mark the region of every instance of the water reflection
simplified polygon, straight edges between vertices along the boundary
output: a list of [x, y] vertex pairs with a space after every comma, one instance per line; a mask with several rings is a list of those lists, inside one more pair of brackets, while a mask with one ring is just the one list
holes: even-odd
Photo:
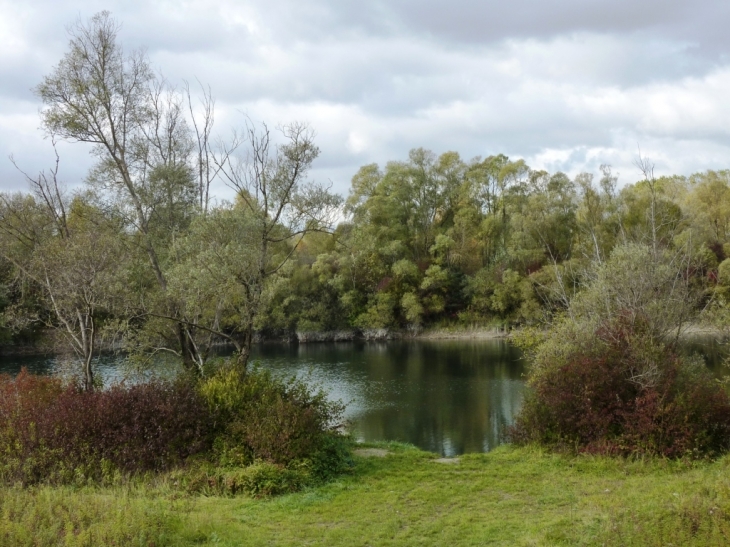
[[[322, 387], [332, 399], [347, 403], [346, 418], [350, 421], [353, 435], [360, 440], [394, 440], [412, 443], [424, 449], [450, 456], [468, 452], [489, 451], [500, 443], [504, 428], [512, 423], [522, 401], [523, 384], [523, 365], [518, 351], [503, 340], [478, 341], [425, 341], [364, 343], [305, 344], [301, 345], [267, 344], [255, 348], [252, 359], [278, 375], [299, 377]], [[34, 373], [51, 374], [64, 367], [58, 358], [14, 357], [0, 359], [0, 372], [15, 374], [24, 366]], [[106, 385], [127, 377], [129, 372], [122, 357], [103, 356], [96, 363], [97, 373]]]
[[479, 341], [419, 341], [405, 342], [314, 344], [295, 346], [265, 345], [258, 348], [255, 357], [262, 365], [278, 374], [293, 374], [319, 384], [335, 398], [348, 402], [347, 417], [352, 423], [353, 435], [362, 440], [396, 440], [412, 443], [424, 449], [450, 456], [468, 452], [489, 451], [500, 443], [504, 428], [512, 423], [522, 401], [524, 368], [518, 350], [503, 340]]
[[[102, 385], [107, 386], [121, 382], [134, 383], [153, 378], [169, 378], [178, 373], [179, 365], [170, 361], [162, 361], [156, 362], [153, 368], [142, 370], [130, 363], [123, 354], [104, 354], [92, 360], [96, 380], [100, 381]], [[0, 374], [16, 375], [25, 367], [31, 374], [56, 375], [63, 377], [78, 377], [80, 364], [76, 361], [64, 356], [37, 356], [0, 356]]]
[[728, 344], [728, 340], [710, 336], [697, 336], [682, 342], [682, 349], [687, 355], [696, 354], [700, 355], [704, 360], [706, 365], [713, 373], [719, 377], [727, 375], [729, 370], [727, 364], [727, 360], [730, 348]]

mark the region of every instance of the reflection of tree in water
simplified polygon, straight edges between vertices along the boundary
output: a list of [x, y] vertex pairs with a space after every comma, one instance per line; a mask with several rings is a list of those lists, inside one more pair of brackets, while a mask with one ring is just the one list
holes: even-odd
[[[253, 359], [280, 376], [296, 375], [321, 385], [332, 397], [350, 403], [347, 415], [355, 421], [355, 435], [366, 440], [400, 440], [446, 455], [490, 450], [499, 444], [504, 428], [512, 423], [522, 401], [524, 366], [516, 349], [503, 340], [433, 341], [304, 344], [300, 345], [268, 344], [256, 348]], [[37, 374], [52, 374], [57, 368], [56, 357], [9, 357], [0, 358], [0, 373], [17, 374], [24, 365]], [[686, 351], [698, 351], [707, 357], [708, 366], [719, 374], [728, 372], [721, 364], [729, 349], [725, 343], [710, 339], [699, 339], [685, 345]], [[95, 366], [107, 384], [128, 376], [123, 356], [103, 355]], [[157, 373], [163, 373], [162, 366], [155, 368]]]
[[432, 342], [393, 343], [376, 348], [372, 353], [365, 349], [369, 379], [387, 383], [392, 388], [383, 394], [384, 400], [370, 406], [373, 410], [358, 421], [357, 432], [366, 439], [390, 439], [407, 441], [427, 449], [451, 455], [466, 452], [478, 452], [494, 448], [499, 442], [504, 427], [512, 423], [522, 399], [523, 382], [521, 378], [523, 367], [517, 351], [504, 341], [456, 342]]
[[730, 353], [730, 346], [727, 339], [719, 339], [714, 336], [698, 336], [684, 341], [682, 345], [683, 351], [688, 354], [699, 354], [704, 360], [708, 368], [719, 377], [726, 376], [728, 373], [727, 360]]

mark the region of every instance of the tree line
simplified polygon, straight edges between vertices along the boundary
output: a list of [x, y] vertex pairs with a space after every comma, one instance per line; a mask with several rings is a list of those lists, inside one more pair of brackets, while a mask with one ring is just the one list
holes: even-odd
[[597, 269], [606, 263], [618, 247], [634, 244], [648, 246], [654, 257], [666, 250], [676, 254], [675, 266], [686, 282], [701, 293], [695, 311], [721, 304], [728, 278], [730, 247], [730, 171], [709, 171], [689, 176], [655, 177], [647, 159], [636, 162], [643, 172], [639, 181], [619, 187], [617, 175], [604, 165], [599, 176], [583, 173], [571, 179], [568, 175], [529, 169], [525, 162], [498, 155], [465, 161], [452, 151], [438, 156], [424, 149], [411, 150], [408, 160], [389, 162], [384, 169], [376, 165], [363, 166], [354, 177], [345, 208], [349, 218], [339, 224], [332, 238], [317, 234], [307, 235], [285, 276], [274, 287], [260, 327], [294, 330], [323, 330], [340, 328], [379, 329], [416, 329], [432, 326], [510, 326], [550, 323], [557, 314], [566, 313], [573, 298], [595, 280]]
[[[43, 103], [41, 126], [54, 145], [59, 140], [91, 144], [97, 162], [88, 174], [86, 189], [69, 193], [59, 179], [60, 157], [49, 171], [26, 175], [31, 192], [0, 195], [0, 245], [4, 285], [3, 317], [6, 334], [47, 329], [83, 363], [85, 387], [90, 390], [94, 382], [92, 360], [105, 336], [148, 359], [160, 354], [170, 354], [200, 376], [215, 344], [222, 340], [235, 346], [239, 365], [246, 367], [257, 316], [270, 280], [288, 263], [302, 238], [309, 232], [329, 229], [342, 199], [307, 178], [308, 170], [319, 153], [310, 128], [295, 122], [275, 131], [249, 122], [225, 141], [212, 142], [215, 107], [211, 92], [203, 86], [200, 100], [193, 99], [188, 85], [178, 89], [153, 72], [143, 51], [125, 52], [117, 36], [120, 24], [106, 11], [86, 22], [80, 21], [70, 28], [69, 50], [50, 74], [34, 89]], [[213, 202], [210, 185], [217, 177], [236, 190], [235, 202]]]

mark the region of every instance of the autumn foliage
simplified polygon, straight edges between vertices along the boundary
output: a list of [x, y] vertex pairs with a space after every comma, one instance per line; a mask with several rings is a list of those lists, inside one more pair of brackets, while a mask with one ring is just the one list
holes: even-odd
[[167, 469], [191, 455], [208, 449], [212, 442], [212, 418], [204, 400], [192, 385], [183, 382], [175, 383], [154, 382], [128, 386], [117, 386], [105, 391], [86, 392], [73, 385], [65, 386], [56, 378], [31, 375], [24, 370], [15, 378], [0, 376], [0, 449], [3, 455], [0, 471], [6, 481], [28, 483], [43, 481], [68, 482], [82, 476], [87, 479], [104, 479], [104, 473], [155, 471]]
[[32, 375], [24, 370], [16, 377], [0, 374], [0, 482], [15, 484], [67, 484], [104, 483], [130, 475], [190, 467], [191, 457], [204, 468], [242, 470], [255, 464], [255, 468], [244, 473], [248, 491], [259, 494], [262, 489], [259, 479], [270, 482], [272, 472], [287, 484], [275, 491], [297, 488], [309, 480], [324, 480], [346, 469], [349, 459], [348, 439], [330, 427], [341, 420], [342, 405], [327, 400], [323, 393], [311, 391], [304, 382], [279, 380], [264, 371], [254, 370], [242, 375], [232, 368], [225, 368], [203, 381], [182, 380], [171, 382], [155, 381], [89, 392], [76, 385], [65, 385], [59, 378]]
[[652, 340], [640, 319], [631, 321], [625, 316], [620, 316], [595, 331], [593, 342], [560, 361], [549, 363], [534, 377], [522, 411], [512, 432], [513, 439], [519, 443], [534, 442], [571, 449], [579, 452], [622, 455], [641, 454], [695, 458], [716, 455], [730, 449], [730, 399], [725, 390], [702, 365], [681, 355], [674, 346]]

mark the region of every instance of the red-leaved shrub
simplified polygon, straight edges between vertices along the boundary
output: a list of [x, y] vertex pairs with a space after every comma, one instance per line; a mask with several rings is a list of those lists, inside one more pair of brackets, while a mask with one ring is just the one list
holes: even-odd
[[58, 379], [30, 375], [24, 370], [15, 378], [0, 376], [0, 474], [5, 481], [28, 483], [41, 482], [67, 482], [79, 477], [101, 479], [103, 474], [118, 470], [124, 472], [156, 471], [166, 469], [193, 454], [209, 449], [213, 437], [212, 417], [208, 406], [193, 384], [182, 382], [172, 383], [154, 382], [129, 386], [117, 386], [105, 391], [85, 392], [74, 386], [63, 386]]
[[594, 350], [578, 352], [559, 363], [548, 363], [532, 381], [521, 412], [511, 432], [512, 439], [517, 443], [533, 442], [561, 446], [583, 452], [609, 454], [654, 454], [670, 457], [700, 457], [717, 455], [730, 449], [730, 399], [725, 391], [702, 366], [693, 365], [680, 355], [673, 346], [654, 340], [640, 322], [629, 322], [624, 316], [596, 331]]

